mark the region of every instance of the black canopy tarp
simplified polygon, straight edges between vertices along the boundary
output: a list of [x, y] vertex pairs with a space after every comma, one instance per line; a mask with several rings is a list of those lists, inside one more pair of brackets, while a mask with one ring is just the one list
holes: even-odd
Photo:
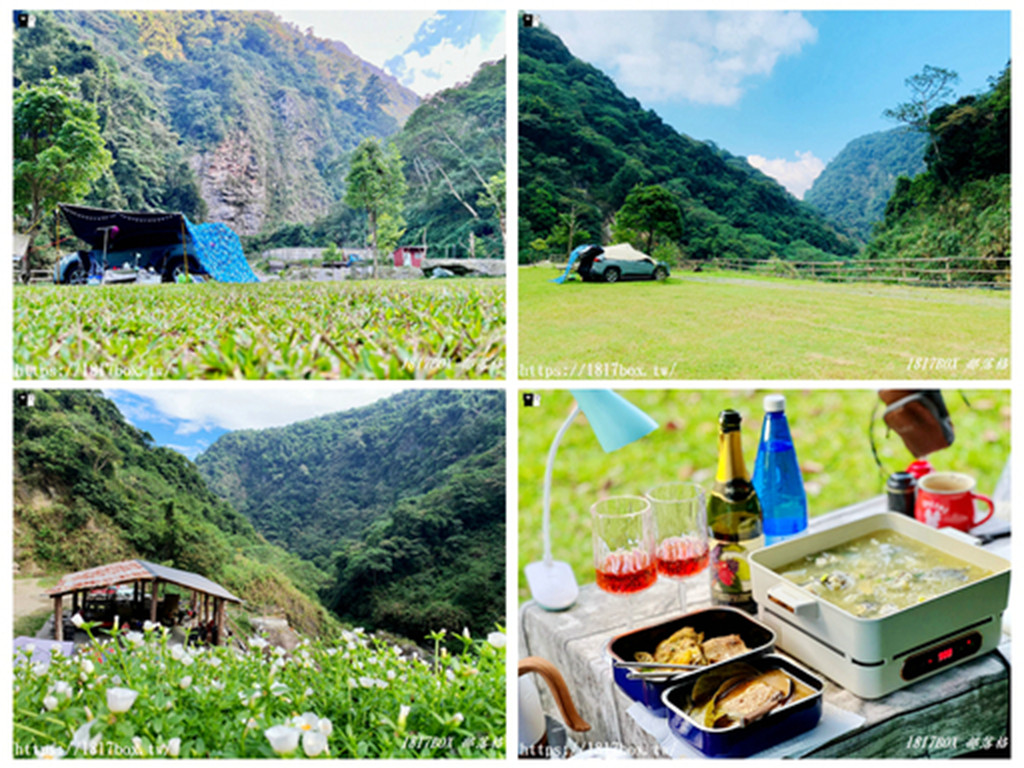
[[[117, 211], [76, 205], [60, 204], [61, 212], [77, 237], [96, 249], [103, 250], [105, 232], [110, 231], [111, 235], [107, 242], [107, 251], [125, 250], [178, 243], [182, 241], [184, 226], [184, 217], [181, 213]], [[108, 229], [117, 226], [116, 232]]]

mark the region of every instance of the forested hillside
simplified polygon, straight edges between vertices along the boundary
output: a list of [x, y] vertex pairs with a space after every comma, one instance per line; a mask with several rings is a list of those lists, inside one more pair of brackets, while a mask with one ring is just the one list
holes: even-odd
[[794, 198], [773, 180], [726, 151], [678, 133], [636, 100], [624, 95], [604, 73], [572, 56], [560, 39], [544, 27], [519, 27], [520, 209], [520, 262], [565, 255], [573, 244], [607, 240], [617, 227], [619, 239], [630, 235], [621, 215], [629, 194], [638, 186], [653, 198], [667, 199], [664, 235], [639, 244], [668, 259], [734, 258], [739, 259], [797, 258], [804, 260], [854, 254], [856, 244], [827, 223], [819, 213]]
[[931, 111], [928, 118], [926, 159], [927, 171], [912, 178], [899, 178], [883, 218], [865, 252], [865, 259], [878, 261], [884, 271], [887, 258], [915, 259], [929, 279], [1008, 285], [1011, 249], [1010, 170], [1010, 114], [1011, 70], [1009, 64], [984, 94], [967, 96]]
[[173, 450], [153, 445], [152, 437], [127, 423], [115, 405], [97, 392], [81, 390], [34, 390], [34, 405], [14, 404], [14, 558], [23, 573], [63, 573], [136, 557], [199, 573], [223, 584], [244, 599], [249, 610], [283, 611], [295, 627], [316, 634], [330, 622], [314, 596], [325, 576], [308, 563], [267, 542], [241, 514], [211, 492], [194, 464]]
[[424, 101], [410, 117], [395, 140], [406, 163], [404, 172], [409, 184], [406, 198], [407, 240], [411, 242], [426, 241], [437, 246], [468, 242], [471, 233], [478, 247], [477, 256], [503, 257], [505, 226], [505, 64], [503, 60], [482, 67], [465, 87], [447, 89]]
[[233, 11], [59, 11], [38, 13], [35, 29], [18, 29], [14, 41], [14, 84], [39, 83], [54, 71], [77, 81], [83, 99], [98, 106], [102, 134], [115, 159], [113, 165], [86, 200], [101, 207], [182, 210], [192, 217], [226, 222], [240, 234], [250, 234], [292, 222], [309, 223], [340, 197], [346, 172], [346, 156], [364, 136], [391, 137], [417, 106], [419, 98], [382, 71], [356, 57], [344, 44], [307, 34], [267, 12]]
[[804, 196], [804, 201], [816, 208], [832, 221], [866, 241], [871, 235], [872, 227], [884, 217], [885, 208], [899, 176], [912, 177], [925, 170], [924, 154], [927, 141], [923, 134], [902, 127], [859, 137], [848, 143], [828, 164]]
[[503, 394], [483, 391], [420, 391], [402, 393], [365, 407], [273, 429], [237, 431], [223, 436], [196, 460], [213, 489], [246, 515], [267, 538], [332, 573], [332, 584], [324, 593], [326, 603], [342, 617], [397, 631], [417, 639], [439, 626], [485, 630], [503, 616], [505, 483]]
[[[403, 203], [405, 231], [401, 242], [409, 244], [428, 243], [438, 255], [470, 256], [470, 237], [476, 258], [504, 258], [505, 218], [505, 60], [481, 66], [469, 83], [442, 91], [423, 101], [393, 138], [401, 154], [407, 189]], [[355, 242], [363, 227], [363, 214], [338, 203], [308, 226], [287, 225], [248, 240], [254, 250], [284, 247], [317, 247], [326, 243]]]

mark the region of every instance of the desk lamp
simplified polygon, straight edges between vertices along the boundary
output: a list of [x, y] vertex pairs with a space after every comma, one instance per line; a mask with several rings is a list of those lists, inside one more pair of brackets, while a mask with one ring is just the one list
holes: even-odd
[[559, 611], [571, 607], [578, 596], [578, 587], [569, 563], [553, 560], [551, 549], [550, 522], [550, 494], [553, 465], [561, 439], [579, 412], [584, 413], [590, 426], [604, 451], [609, 453], [637, 440], [653, 431], [658, 425], [648, 415], [611, 390], [587, 390], [570, 390], [576, 401], [571, 412], [556, 434], [548, 454], [543, 490], [543, 560], [526, 565], [525, 572], [533, 599], [546, 610]]

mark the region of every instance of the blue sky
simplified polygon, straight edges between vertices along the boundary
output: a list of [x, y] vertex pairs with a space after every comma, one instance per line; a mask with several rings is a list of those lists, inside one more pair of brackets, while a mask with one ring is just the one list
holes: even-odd
[[180, 387], [172, 389], [147, 388], [130, 391], [116, 389], [104, 390], [104, 394], [116, 404], [126, 419], [135, 426], [150, 433], [156, 444], [171, 448], [193, 459], [224, 433], [240, 429], [257, 429], [280, 426], [368, 404], [399, 391], [393, 387], [326, 388], [308, 384], [301, 387], [252, 386], [243, 384], [229, 387]]
[[681, 132], [700, 140], [709, 140], [772, 174], [799, 197], [825, 165], [853, 138], [896, 126], [881, 114], [910, 96], [903, 81], [928, 65], [954, 70], [960, 75], [956, 96], [985, 91], [988, 79], [999, 74], [1010, 58], [1010, 13], [1003, 11], [953, 12], [940, 11], [708, 12], [670, 11], [634, 12], [550, 12], [540, 12], [540, 20], [561, 38], [575, 55], [605, 71], [626, 94], [635, 97]]
[[392, 11], [278, 11], [279, 16], [303, 28], [312, 27], [318, 37], [341, 41], [361, 58], [385, 70], [421, 97], [469, 80], [483, 62], [497, 60], [505, 55], [505, 11], [442, 11], [420, 10]]

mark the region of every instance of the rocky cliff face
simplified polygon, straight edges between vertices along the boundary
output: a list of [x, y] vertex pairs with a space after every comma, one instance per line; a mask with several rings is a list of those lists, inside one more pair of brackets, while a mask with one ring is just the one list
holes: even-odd
[[237, 234], [248, 234], [260, 231], [266, 215], [267, 189], [266, 165], [260, 161], [249, 137], [245, 133], [239, 132], [230, 136], [210, 152], [194, 155], [191, 165], [199, 180], [202, 195], [207, 204], [209, 220], [227, 223]]
[[267, 12], [226, 11], [58, 12], [52, 18], [77, 40], [87, 41], [118, 70], [119, 76], [145, 91], [152, 101], [156, 120], [163, 123], [187, 156], [207, 208], [207, 220], [225, 222], [241, 235], [256, 234], [289, 223], [310, 223], [341, 197], [347, 155], [366, 136], [388, 137], [398, 131], [420, 101], [416, 95], [381, 70], [359, 59], [342, 43], [317, 38]]
[[330, 138], [318, 123], [315, 106], [308, 103], [296, 92], [283, 89], [272, 104], [251, 105], [249, 120], [211, 149], [197, 151], [190, 164], [198, 177], [210, 220], [225, 222], [239, 234], [253, 234], [286, 222], [308, 223], [327, 211], [332, 200], [332, 195], [317, 166], [318, 155]]

